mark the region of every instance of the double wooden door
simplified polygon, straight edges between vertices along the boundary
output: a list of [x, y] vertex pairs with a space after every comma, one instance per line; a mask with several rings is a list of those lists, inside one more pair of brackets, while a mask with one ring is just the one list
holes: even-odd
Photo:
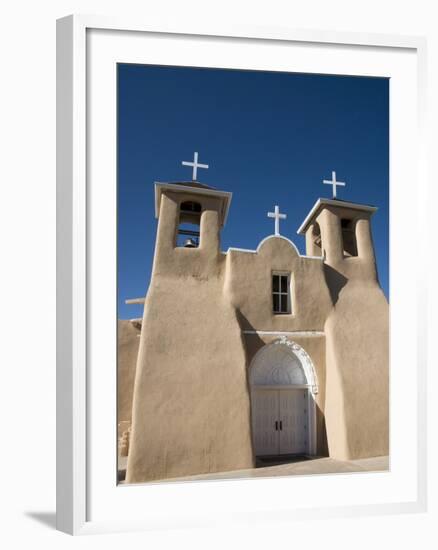
[[309, 415], [308, 390], [304, 388], [278, 390], [270, 389], [252, 389], [252, 417], [253, 439], [256, 456], [295, 454], [305, 454], [309, 452]]

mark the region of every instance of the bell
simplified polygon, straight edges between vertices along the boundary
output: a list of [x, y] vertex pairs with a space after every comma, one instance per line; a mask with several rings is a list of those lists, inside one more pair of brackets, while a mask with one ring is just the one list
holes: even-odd
[[196, 243], [194, 239], [188, 238], [184, 243], [184, 247], [187, 248], [195, 248], [197, 247]]

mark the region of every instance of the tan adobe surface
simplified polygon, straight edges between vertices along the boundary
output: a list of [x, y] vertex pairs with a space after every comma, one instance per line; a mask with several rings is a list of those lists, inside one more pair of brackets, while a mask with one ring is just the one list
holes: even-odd
[[[254, 252], [230, 249], [226, 254], [220, 250], [220, 231], [224, 216], [224, 196], [187, 188], [175, 191], [168, 185], [160, 188], [159, 217], [153, 271], [145, 303], [138, 354], [132, 404], [132, 420], [126, 482], [136, 482], [254, 468], [255, 462], [251, 416], [251, 390], [249, 380], [252, 359], [262, 347], [279, 341], [281, 334], [289, 346], [295, 344], [304, 350], [315, 370], [318, 387], [314, 396], [316, 415], [316, 454], [344, 461], [388, 454], [388, 304], [378, 282], [370, 225], [371, 210], [350, 207], [343, 204], [323, 204], [306, 222], [306, 256], [300, 256], [294, 244], [286, 238], [272, 236], [264, 240]], [[119, 357], [119, 419], [129, 421], [136, 347], [132, 330], [124, 322], [119, 329], [122, 344]], [[199, 248], [175, 247], [181, 203], [196, 200], [201, 206]], [[292, 312], [284, 315], [273, 315], [271, 288], [272, 272], [290, 273]]]

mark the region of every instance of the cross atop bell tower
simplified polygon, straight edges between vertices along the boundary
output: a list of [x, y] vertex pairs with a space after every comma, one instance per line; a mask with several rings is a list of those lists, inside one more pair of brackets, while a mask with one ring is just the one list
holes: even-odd
[[182, 161], [182, 165], [187, 166], [191, 166], [193, 169], [192, 175], [192, 179], [193, 181], [197, 181], [197, 172], [198, 168], [208, 169], [210, 165], [198, 163], [198, 152], [194, 152], [194, 157], [193, 162], [186, 161]]
[[346, 183], [345, 182], [337, 181], [336, 178], [336, 172], [332, 170], [332, 179], [330, 180], [323, 179], [323, 184], [331, 185], [332, 187], [333, 199], [337, 199], [337, 188], [338, 186], [345, 187]]

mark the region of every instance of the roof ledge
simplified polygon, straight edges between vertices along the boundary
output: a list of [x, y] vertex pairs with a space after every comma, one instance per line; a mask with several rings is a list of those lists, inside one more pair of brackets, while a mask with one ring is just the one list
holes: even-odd
[[331, 199], [319, 198], [316, 202], [303, 222], [297, 231], [297, 235], [298, 234], [304, 235], [307, 229], [310, 224], [316, 217], [322, 209], [326, 206], [333, 206], [339, 208], [343, 208], [357, 210], [370, 213], [371, 215], [379, 209], [374, 206], [344, 201], [337, 199]]
[[175, 183], [155, 182], [155, 218], [158, 219], [160, 210], [161, 198], [163, 191], [168, 190], [177, 193], [187, 193], [208, 196], [214, 196], [222, 199], [222, 206], [220, 214], [220, 222], [221, 226], [224, 226], [226, 222], [232, 197], [232, 192], [220, 191], [198, 182], [179, 182]]

